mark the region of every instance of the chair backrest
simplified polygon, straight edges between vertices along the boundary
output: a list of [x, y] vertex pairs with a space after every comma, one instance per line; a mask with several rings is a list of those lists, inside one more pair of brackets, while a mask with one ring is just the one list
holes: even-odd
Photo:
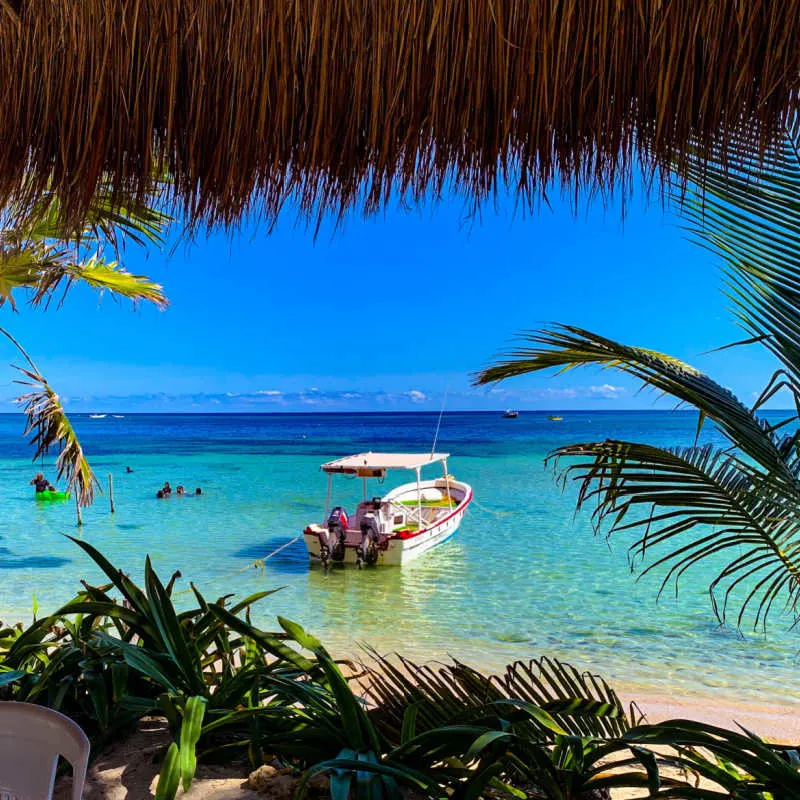
[[89, 757], [90, 746], [86, 735], [76, 723], [59, 712], [32, 704], [0, 700], [0, 800], [51, 800], [58, 757], [63, 756], [72, 765], [73, 777], [72, 800], [81, 800]]

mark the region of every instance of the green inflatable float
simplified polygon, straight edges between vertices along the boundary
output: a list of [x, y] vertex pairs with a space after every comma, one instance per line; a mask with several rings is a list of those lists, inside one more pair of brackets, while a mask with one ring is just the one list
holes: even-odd
[[69, 492], [44, 490], [35, 492], [36, 500], [43, 501], [54, 501], [65, 500], [69, 498]]

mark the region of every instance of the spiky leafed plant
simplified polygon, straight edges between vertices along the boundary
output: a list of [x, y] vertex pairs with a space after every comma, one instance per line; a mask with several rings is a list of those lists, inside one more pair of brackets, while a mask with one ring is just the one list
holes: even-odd
[[[163, 309], [167, 303], [161, 286], [144, 276], [131, 274], [116, 261], [107, 259], [103, 253], [109, 249], [116, 255], [126, 239], [140, 245], [148, 244], [163, 245], [169, 218], [148, 203], [131, 200], [122, 206], [112, 198], [109, 188], [101, 188], [92, 201], [86, 223], [78, 230], [64, 225], [60, 199], [51, 193], [44, 193], [34, 205], [25, 209], [8, 208], [0, 212], [0, 307], [7, 303], [16, 312], [18, 295], [25, 294], [31, 306], [47, 306], [59, 291], [59, 305], [73, 284], [84, 283], [97, 290], [138, 302], [144, 299]], [[32, 435], [31, 441], [35, 448], [34, 461], [57, 447], [59, 452], [56, 465], [58, 478], [63, 478], [81, 506], [92, 503], [96, 480], [60, 398], [19, 343], [4, 329], [0, 329], [25, 359], [27, 365], [15, 368], [22, 374], [17, 382], [30, 389], [17, 399], [28, 419], [24, 435]]]
[[[730, 391], [689, 364], [651, 350], [626, 345], [576, 327], [560, 326], [524, 334], [520, 346], [476, 376], [479, 385], [555, 367], [560, 373], [584, 364], [619, 370], [699, 411], [699, 426], [710, 419], [727, 439], [727, 446], [658, 447], [636, 442], [612, 440], [568, 445], [550, 455], [557, 461], [568, 457], [562, 475], [579, 483], [578, 506], [596, 502], [592, 520], [599, 526], [606, 522], [608, 532], [631, 531], [639, 534], [631, 550], [635, 557], [655, 556], [646, 569], [664, 569], [664, 585], [711, 556], [723, 561], [710, 589], [715, 611], [724, 621], [729, 600], [736, 596], [740, 626], [747, 611], [752, 612], [754, 625], [764, 624], [773, 604], [783, 602], [797, 616], [800, 594], [800, 239], [800, 124], [788, 126], [784, 142], [761, 160], [756, 145], [743, 140], [734, 142], [738, 167], [733, 169], [722, 155], [707, 167], [691, 166], [689, 190], [676, 193], [693, 239], [722, 258], [727, 293], [736, 319], [747, 335], [744, 343], [766, 348], [778, 362], [778, 368], [751, 409]], [[795, 410], [775, 425], [760, 414], [764, 403], [781, 390], [788, 393]]]

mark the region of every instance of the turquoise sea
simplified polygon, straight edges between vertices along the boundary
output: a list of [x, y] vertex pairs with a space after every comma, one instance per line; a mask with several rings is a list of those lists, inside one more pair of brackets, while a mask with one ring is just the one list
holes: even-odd
[[[110, 515], [107, 496], [100, 496], [77, 529], [74, 505], [37, 503], [28, 482], [35, 472], [18, 415], [0, 415], [0, 619], [7, 623], [30, 618], [34, 596], [44, 612], [73, 597], [81, 579], [102, 580], [85, 555], [62, 534], [81, 535], [138, 580], [147, 553], [165, 579], [180, 569], [179, 589], [186, 589], [190, 578], [209, 596], [284, 587], [257, 607], [254, 619], [270, 628], [277, 613], [300, 622], [340, 654], [357, 654], [361, 642], [421, 659], [453, 657], [494, 669], [510, 661], [546, 654], [561, 657], [644, 693], [699, 692], [764, 703], [785, 702], [799, 673], [800, 631], [789, 631], [790, 619], [775, 614], [766, 634], [719, 627], [711, 608], [706, 588], [714, 574], [710, 564], [685, 576], [677, 600], [670, 590], [656, 602], [657, 576], [637, 582], [628, 566], [626, 540], [594, 537], [587, 512], [574, 517], [574, 489], [562, 493], [542, 458], [560, 444], [614, 437], [667, 445], [693, 443], [697, 416], [689, 412], [590, 412], [563, 412], [561, 422], [549, 421], [545, 412], [522, 412], [517, 420], [503, 420], [498, 413], [445, 413], [437, 449], [451, 453], [450, 471], [473, 486], [476, 499], [456, 536], [407, 567], [358, 571], [309, 569], [303, 541], [294, 542], [257, 569], [250, 565], [296, 537], [308, 521], [322, 521], [327, 480], [317, 467], [330, 458], [368, 450], [429, 451], [436, 426], [437, 414], [131, 415], [94, 419], [78, 414], [73, 420], [99, 477], [113, 473], [117, 511]], [[203, 496], [157, 500], [154, 494], [164, 481], [203, 489]], [[360, 482], [340, 479], [334, 501], [349, 506], [360, 497]], [[52, 478], [52, 458], [43, 465]], [[704, 439], [717, 435], [708, 427]]]

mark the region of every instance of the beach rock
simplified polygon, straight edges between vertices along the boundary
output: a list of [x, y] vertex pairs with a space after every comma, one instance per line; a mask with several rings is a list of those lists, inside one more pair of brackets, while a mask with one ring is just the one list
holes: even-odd
[[275, 800], [292, 800], [297, 783], [297, 779], [293, 775], [279, 774], [270, 767], [262, 767], [250, 774], [244, 788], [257, 791], [259, 795]]
[[247, 787], [258, 792], [266, 792], [268, 787], [278, 773], [278, 771], [275, 767], [268, 765], [263, 765], [250, 773], [246, 783]]
[[[297, 772], [289, 768], [277, 769], [270, 765], [265, 765], [250, 773], [243, 787], [275, 800], [292, 800], [300, 778]], [[329, 779], [324, 775], [317, 775], [309, 781], [306, 787], [307, 796], [311, 798], [321, 798], [330, 796]]]
[[312, 778], [307, 785], [307, 793], [309, 797], [317, 797], [321, 798], [330, 796], [330, 784], [328, 776], [323, 774], [319, 774]]

